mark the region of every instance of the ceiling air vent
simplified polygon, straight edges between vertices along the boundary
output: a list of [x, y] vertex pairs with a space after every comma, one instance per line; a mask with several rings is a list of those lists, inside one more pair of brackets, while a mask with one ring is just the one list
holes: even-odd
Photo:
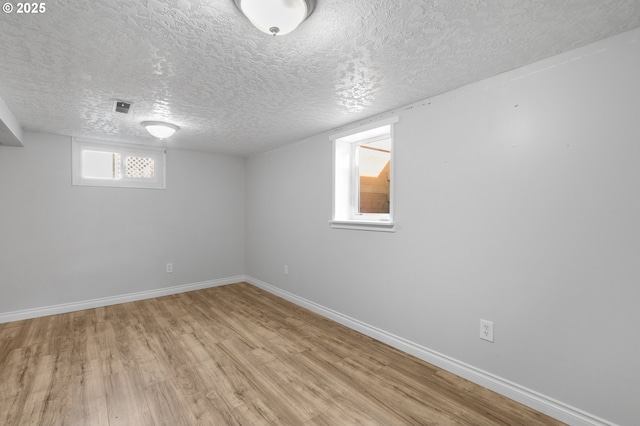
[[114, 103], [114, 112], [123, 113], [123, 114], [127, 114], [129, 113], [132, 106], [132, 103], [127, 101], [115, 100]]

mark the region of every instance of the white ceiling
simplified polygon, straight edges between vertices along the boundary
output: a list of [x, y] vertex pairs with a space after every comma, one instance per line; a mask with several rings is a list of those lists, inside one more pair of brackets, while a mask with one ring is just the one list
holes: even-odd
[[[44, 15], [1, 14], [0, 19], [0, 95], [25, 130], [151, 144], [156, 142], [139, 123], [145, 120], [166, 120], [182, 127], [165, 146], [245, 155], [265, 151], [474, 82], [535, 61], [640, 26], [640, 0], [318, 0], [314, 13], [293, 33], [280, 37], [268, 36], [252, 26], [237, 9], [233, 0], [47, 0]], [[111, 112], [114, 98], [134, 102], [133, 112], [126, 116]]]

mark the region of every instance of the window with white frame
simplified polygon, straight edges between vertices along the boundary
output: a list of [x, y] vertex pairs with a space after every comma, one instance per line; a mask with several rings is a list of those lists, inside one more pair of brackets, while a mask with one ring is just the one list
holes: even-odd
[[393, 127], [399, 118], [395, 117], [362, 127], [355, 131], [343, 132], [333, 137], [334, 151], [334, 186], [333, 215], [331, 226], [335, 228], [383, 231], [394, 231], [393, 212], [393, 171]]
[[166, 152], [164, 148], [160, 148], [72, 138], [72, 185], [162, 189], [166, 188], [165, 168], [166, 158]]

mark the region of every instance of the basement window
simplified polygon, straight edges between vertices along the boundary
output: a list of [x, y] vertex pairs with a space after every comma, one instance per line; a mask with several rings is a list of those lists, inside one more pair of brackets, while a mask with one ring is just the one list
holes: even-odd
[[165, 173], [166, 153], [165, 148], [158, 148], [72, 138], [72, 184], [80, 186], [96, 186], [159, 189], [166, 189]]
[[393, 213], [393, 171], [393, 127], [399, 118], [395, 117], [359, 128], [357, 132], [353, 131], [340, 133], [333, 137], [334, 153], [333, 217], [330, 223], [333, 228], [394, 232]]

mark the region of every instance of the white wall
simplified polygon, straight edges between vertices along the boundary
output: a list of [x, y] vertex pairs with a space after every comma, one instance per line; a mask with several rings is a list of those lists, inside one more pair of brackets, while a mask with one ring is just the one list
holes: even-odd
[[[328, 133], [248, 159], [247, 165], [247, 275], [608, 420], [622, 424], [636, 424], [640, 416], [638, 393], [640, 382], [640, 162], [640, 30], [636, 30], [383, 115], [400, 115], [396, 136], [396, 234], [330, 229], [332, 151]], [[479, 318], [495, 321], [495, 344], [479, 340]], [[283, 264], [289, 264], [289, 275], [283, 275]]]
[[[57, 305], [242, 275], [244, 271], [244, 198], [245, 159], [178, 150], [167, 150], [167, 190], [81, 187], [71, 185], [71, 138], [42, 134], [26, 133], [23, 148], [0, 147], [0, 313]], [[165, 274], [166, 262], [173, 262], [174, 274]]]

